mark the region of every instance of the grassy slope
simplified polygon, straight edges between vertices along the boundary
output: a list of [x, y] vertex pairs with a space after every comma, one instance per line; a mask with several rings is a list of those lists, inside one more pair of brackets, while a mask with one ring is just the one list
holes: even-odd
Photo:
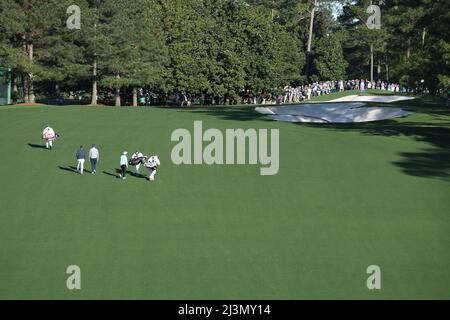
[[[418, 113], [404, 119], [374, 124], [343, 126], [308, 126], [266, 121], [247, 109], [203, 109], [198, 110], [128, 109], [73, 107], [12, 108], [0, 110], [0, 145], [3, 157], [0, 204], [0, 298], [80, 298], [219, 299], [390, 298], [450, 298], [450, 255], [448, 249], [450, 236], [448, 163], [433, 162], [434, 155], [448, 159], [449, 117], [445, 112]], [[281, 166], [279, 176], [261, 177], [257, 166], [175, 166], [170, 162], [171, 132], [177, 128], [192, 128], [193, 120], [203, 120], [206, 128], [280, 128]], [[158, 153], [163, 161], [155, 184], [134, 177], [122, 182], [103, 172], [113, 173], [123, 148]], [[79, 143], [87, 144], [98, 143], [102, 157], [98, 176], [80, 176], [59, 168], [75, 166], [74, 155]], [[40, 143], [40, 131], [49, 122], [62, 136], [53, 152], [28, 146]], [[72, 263], [82, 267], [82, 291], [72, 293], [65, 288], [65, 268]], [[383, 290], [374, 293], [367, 290], [365, 269], [372, 264], [380, 265], [383, 273]], [[432, 154], [417, 161], [413, 155]]]

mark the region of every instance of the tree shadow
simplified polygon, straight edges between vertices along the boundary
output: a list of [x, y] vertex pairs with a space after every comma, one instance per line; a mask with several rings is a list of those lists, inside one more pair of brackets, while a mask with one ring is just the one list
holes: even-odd
[[258, 113], [255, 109], [256, 105], [251, 107], [213, 107], [193, 108], [177, 109], [178, 112], [189, 112], [203, 116], [213, 116], [224, 120], [245, 121], [261, 120], [268, 121], [273, 121], [273, 120], [266, 118], [265, 115]]
[[47, 149], [46, 146], [47, 145], [41, 145], [28, 143], [28, 146], [32, 148], [41, 149]]
[[386, 120], [377, 122], [365, 123], [341, 124], [327, 124], [323, 125], [311, 124], [305, 125], [309, 127], [317, 127], [324, 128], [335, 131], [351, 131], [358, 132], [365, 135], [393, 137], [396, 136], [405, 136], [420, 142], [424, 142], [429, 144], [431, 148], [422, 149], [420, 152], [399, 152], [400, 160], [392, 163], [400, 168], [406, 174], [419, 177], [432, 178], [438, 178], [446, 180], [450, 179], [450, 127], [446, 123], [404, 122], [393, 120]]
[[446, 180], [450, 178], [450, 172], [449, 168], [450, 158], [450, 152], [437, 149], [423, 149], [423, 152], [411, 153], [404, 152], [400, 153], [404, 160], [393, 163], [401, 168], [407, 174], [419, 177], [440, 177]]
[[[338, 124], [297, 124], [303, 126], [340, 131], [353, 131], [366, 135], [391, 137], [398, 136], [405, 136], [418, 141], [428, 143], [431, 147], [423, 149], [418, 152], [399, 152], [400, 161], [392, 162], [406, 174], [419, 177], [437, 178], [446, 180], [450, 179], [450, 111], [446, 99], [424, 96], [415, 99], [381, 104], [386, 107], [392, 107], [401, 108], [407, 111], [429, 115], [433, 117], [429, 122], [418, 122], [402, 120], [388, 120], [364, 123]], [[177, 109], [177, 112], [189, 112], [203, 116], [213, 116], [221, 119], [239, 121], [274, 121], [254, 110], [260, 105], [240, 107], [210, 107]], [[374, 103], [365, 103], [370, 107]]]
[[447, 118], [450, 114], [450, 109], [447, 105], [447, 99], [439, 97], [424, 96], [422, 97], [417, 97], [413, 100], [408, 100], [400, 101], [388, 104], [384, 104], [387, 106], [398, 107], [402, 108], [407, 111], [418, 113], [428, 114], [438, 116], [443, 116]]

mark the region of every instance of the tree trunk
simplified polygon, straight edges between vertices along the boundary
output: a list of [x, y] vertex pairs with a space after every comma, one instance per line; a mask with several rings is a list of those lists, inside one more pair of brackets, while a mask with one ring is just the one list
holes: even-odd
[[133, 107], [137, 107], [138, 105], [138, 90], [135, 88], [133, 88]]
[[[28, 75], [28, 99], [28, 103], [35, 103], [34, 85], [33, 82], [34, 75], [30, 72]], [[30, 44], [27, 44], [27, 50], [29, 59], [32, 64], [34, 57], [34, 47], [32, 43], [28, 43]]]
[[16, 104], [18, 102], [18, 98], [19, 92], [18, 93], [17, 73], [15, 72], [13, 72], [13, 90], [12, 88], [13, 95], [12, 93], [13, 100], [13, 104]]
[[407, 42], [406, 58], [407, 61], [409, 61], [411, 53], [410, 43], [411, 43], [410, 39], [408, 39]]
[[[117, 84], [115, 91], [115, 105], [116, 107], [120, 107], [121, 105], [120, 88], [119, 84]], [[116, 75], [116, 79], [118, 80], [120, 79], [120, 75]]]
[[389, 65], [390, 64], [386, 63], [386, 81], [389, 82]]
[[115, 95], [115, 105], [116, 107], [120, 107], [121, 105], [120, 89], [121, 88], [116, 88]]
[[[370, 65], [370, 81], [373, 82], [374, 74], [374, 46], [375, 45], [371, 44], [370, 49], [370, 61], [371, 59]], [[370, 1], [370, 5], [373, 5], [372, 0]]]
[[29, 84], [28, 86], [29, 81], [28, 76], [24, 76], [24, 101], [25, 103], [29, 103]]
[[275, 0], [273, 0], [272, 3], [271, 17], [272, 19], [271, 18], [272, 22], [273, 22], [275, 14]]
[[381, 78], [381, 60], [382, 59], [378, 58], [377, 74], [377, 80], [380, 80]]
[[98, 102], [97, 80], [97, 57], [94, 58], [93, 67], [93, 71], [92, 76], [93, 74], [92, 88], [91, 106], [96, 106]]
[[374, 80], [374, 47], [372, 44], [370, 48], [370, 54], [371, 64], [370, 77], [372, 83]]
[[311, 11], [310, 25], [309, 32], [307, 48], [306, 67], [306, 75], [309, 80], [310, 75], [311, 65], [312, 44], [313, 38], [314, 23], [316, 7], [318, 3], [318, 0], [314, 0], [313, 7]]
[[58, 83], [56, 84], [55, 85], [55, 97], [58, 104], [62, 103], [60, 98], [61, 98], [60, 88]]
[[317, 0], [314, 0], [314, 6], [311, 11], [310, 25], [309, 32], [308, 42], [307, 51], [308, 52], [310, 53], [312, 49], [312, 43], [313, 33], [315, 14], [317, 4]]
[[426, 36], [426, 29], [424, 26], [422, 34], [422, 46], [426, 45], [425, 44]]

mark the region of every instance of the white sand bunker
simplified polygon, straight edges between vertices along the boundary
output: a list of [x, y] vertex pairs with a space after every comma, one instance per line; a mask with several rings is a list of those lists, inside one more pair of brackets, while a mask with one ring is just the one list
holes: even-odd
[[391, 103], [400, 101], [404, 101], [416, 99], [413, 97], [400, 96], [392, 95], [383, 95], [365, 96], [355, 95], [351, 95], [349, 96], [348, 96], [333, 100], [330, 102], [366, 102], [387, 103]]
[[377, 121], [407, 116], [411, 114], [399, 108], [377, 107], [369, 107], [362, 103], [329, 103], [325, 104], [307, 104], [288, 106], [264, 107], [259, 107], [255, 109], [259, 113], [267, 115], [271, 119], [279, 121], [290, 122], [321, 123], [354, 123]]

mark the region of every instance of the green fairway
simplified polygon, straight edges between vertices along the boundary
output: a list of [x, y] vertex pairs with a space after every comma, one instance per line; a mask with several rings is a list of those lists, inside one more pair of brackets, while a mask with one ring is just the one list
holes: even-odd
[[[419, 100], [399, 104], [416, 113], [406, 118], [376, 123], [336, 125], [300, 125], [266, 120], [250, 108], [182, 109], [90, 107], [0, 107], [0, 146], [2, 150], [0, 212], [0, 299], [450, 299], [450, 114], [445, 106]], [[203, 128], [231, 129], [235, 128], [280, 129], [280, 170], [277, 176], [260, 176], [259, 166], [240, 165], [206, 166], [175, 166], [171, 160], [171, 134], [175, 129], [186, 128], [192, 131], [194, 120], [203, 120]], [[121, 152], [127, 150], [130, 156], [137, 149], [147, 154], [158, 154], [162, 163], [154, 182], [131, 176], [125, 182], [114, 177]], [[76, 167], [75, 153], [81, 143], [88, 149], [93, 142], [99, 147], [101, 157], [97, 175], [74, 173], [71, 167]], [[69, 291], [66, 286], [66, 267], [77, 264], [81, 269], [81, 291]], [[382, 273], [382, 290], [368, 291], [366, 268], [371, 265], [380, 265]], [[51, 152], [40, 147], [42, 130], [49, 123], [61, 136]]]

